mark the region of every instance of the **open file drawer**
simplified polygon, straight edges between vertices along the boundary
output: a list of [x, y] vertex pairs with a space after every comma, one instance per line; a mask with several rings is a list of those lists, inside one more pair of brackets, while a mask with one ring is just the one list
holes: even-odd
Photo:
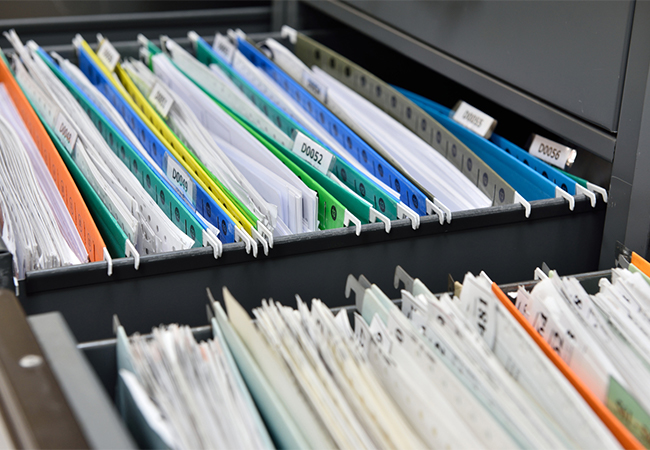
[[[564, 199], [555, 199], [533, 202], [531, 216], [526, 220], [522, 206], [514, 205], [473, 210], [455, 214], [451, 223], [440, 225], [436, 216], [423, 218], [419, 230], [412, 230], [406, 220], [396, 221], [388, 235], [381, 224], [364, 225], [360, 237], [348, 228], [279, 238], [268, 256], [261, 255], [256, 259], [244, 252], [242, 244], [225, 245], [222, 258], [215, 261], [209, 248], [142, 257], [139, 270], [135, 270], [132, 259], [115, 260], [113, 276], [107, 276], [105, 262], [30, 273], [20, 283], [20, 299], [28, 315], [60, 310], [78, 341], [86, 341], [110, 338], [112, 317], [115, 313], [130, 332], [146, 332], [157, 324], [175, 322], [196, 326], [205, 322], [199, 302], [203, 303], [205, 287], [217, 289], [227, 284], [238, 297], [256, 299], [270, 297], [290, 302], [296, 292], [307, 298], [318, 295], [330, 306], [342, 306], [343, 283], [348, 273], [363, 273], [372, 278], [383, 278], [398, 264], [415, 273], [426, 267], [430, 278], [422, 278], [432, 289], [440, 291], [446, 288], [447, 278], [443, 273], [459, 278], [468, 270], [477, 271], [488, 268], [495, 281], [502, 283], [526, 278], [542, 261], [564, 273], [577, 273], [595, 270], [598, 266], [605, 210], [602, 199], [593, 208], [585, 197], [579, 197], [572, 212]], [[271, 31], [271, 13], [257, 10], [255, 20], [241, 11], [239, 15], [224, 10], [212, 30], [253, 27], [252, 37], [257, 38]], [[42, 46], [74, 60], [72, 45], [63, 45], [62, 34], [54, 36], [49, 47], [45, 29], [31, 31]], [[318, 39], [334, 38], [348, 31], [325, 20], [305, 31]], [[187, 46], [186, 32], [195, 28], [189, 14], [170, 27], [168, 35]], [[125, 56], [137, 56], [136, 41], [118, 41], [114, 39], [114, 45]], [[142, 30], [136, 20], [129, 31], [122, 29], [119, 36], [135, 35], [140, 31], [155, 33], [164, 31], [159, 28]], [[363, 51], [370, 54], [383, 49], [379, 43], [364, 43]], [[106, 28], [117, 20], [113, 17], [111, 22], [94, 21], [98, 30], [111, 37]], [[201, 19], [201, 32], [207, 34], [209, 26], [196, 13], [197, 21]], [[380, 67], [376, 74], [391, 82], [390, 73], [382, 73]], [[460, 89], [456, 96], [462, 95], [462, 86], [449, 85], [450, 89]], [[58, 33], [74, 34], [74, 27]], [[156, 22], [152, 19], [143, 23], [150, 26]]]

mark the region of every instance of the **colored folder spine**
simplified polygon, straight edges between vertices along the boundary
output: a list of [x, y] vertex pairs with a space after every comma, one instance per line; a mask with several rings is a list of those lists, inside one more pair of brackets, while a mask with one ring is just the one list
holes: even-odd
[[89, 209], [62, 157], [67, 156], [67, 152], [60, 153], [50, 138], [46, 129], [10, 71], [4, 58], [0, 66], [0, 82], [4, 83], [11, 97], [34, 141], [53, 179], [83, 241], [91, 262], [101, 261], [103, 257], [103, 249], [106, 245]]

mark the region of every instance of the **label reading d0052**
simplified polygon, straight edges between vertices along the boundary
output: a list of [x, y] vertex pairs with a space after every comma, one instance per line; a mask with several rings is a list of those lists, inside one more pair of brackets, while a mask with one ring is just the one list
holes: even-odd
[[77, 132], [71, 125], [65, 117], [63, 113], [59, 113], [56, 119], [54, 132], [71, 155], [74, 150], [78, 136]]
[[487, 139], [490, 137], [498, 121], [476, 108], [461, 100], [456, 106], [452, 118], [453, 120], [481, 136]]
[[300, 132], [298, 131], [295, 138], [294, 144], [292, 148], [292, 152], [321, 172], [321, 173], [326, 174], [330, 171], [335, 161], [335, 156], [330, 152]]
[[152, 89], [149, 96], [149, 100], [150, 102], [162, 117], [166, 119], [172, 106], [174, 102], [171, 95], [169, 93], [160, 83], [156, 83]]
[[169, 154], [165, 154], [164, 161], [164, 168], [168, 179], [187, 200], [194, 206], [196, 205], [196, 186], [188, 172]]
[[529, 148], [529, 153], [542, 160], [557, 167], [563, 169], [572, 165], [577, 155], [577, 151], [576, 150], [535, 134]]

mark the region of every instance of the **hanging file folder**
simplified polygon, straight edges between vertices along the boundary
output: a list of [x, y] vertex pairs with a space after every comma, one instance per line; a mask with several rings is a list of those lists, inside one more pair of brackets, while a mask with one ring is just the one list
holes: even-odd
[[422, 139], [451, 162], [496, 205], [515, 203], [523, 203], [525, 208], [529, 208], [521, 196], [495, 171], [456, 137], [420, 108], [379, 78], [335, 52], [310, 38], [285, 26], [282, 33], [289, 36], [294, 46], [294, 54], [309, 67], [316, 66], [362, 96], [395, 119]]
[[104, 256], [103, 250], [106, 246], [98, 228], [92, 217], [88, 207], [84, 202], [83, 198], [64, 162], [65, 155], [57, 150], [46, 129], [11, 73], [3, 56], [3, 60], [0, 64], [0, 80], [5, 86], [22, 119], [30, 133], [51, 175], [83, 241], [91, 262], [101, 261]]
[[[224, 243], [235, 242], [236, 237], [242, 236], [248, 251], [252, 243], [245, 232], [236, 225], [232, 218], [225, 213], [220, 206], [207, 192], [206, 186], [189, 175], [178, 152], [169, 150], [163, 142], [164, 138], [160, 132], [149, 126], [149, 118], [142, 112], [124, 89], [108, 74], [106, 69], [99, 66], [100, 62], [96, 58], [89, 46], [84, 42], [77, 41], [78, 47], [79, 67], [93, 84], [98, 87], [105, 96], [122, 115], [127, 123], [158, 166], [163, 170], [169, 167], [170, 163], [183, 173], [188, 181], [194, 188], [191, 198], [183, 197], [184, 201], [191, 200], [190, 205], [209, 223], [219, 230], [218, 239]], [[152, 116], [157, 113], [150, 110]]]

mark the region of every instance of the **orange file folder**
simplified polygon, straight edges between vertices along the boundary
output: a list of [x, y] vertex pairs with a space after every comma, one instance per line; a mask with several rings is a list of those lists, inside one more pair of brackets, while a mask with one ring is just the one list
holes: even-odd
[[105, 244], [99, 231], [78, 189], [58, 152], [29, 102], [4, 61], [0, 57], [0, 82], [4, 84], [33, 139], [62, 197], [83, 241], [91, 262], [102, 261]]
[[594, 394], [586, 386], [576, 375], [572, 370], [539, 334], [512, 303], [504, 292], [500, 289], [496, 283], [492, 283], [492, 290], [502, 303], [539, 346], [547, 356], [556, 366], [569, 381], [608, 428], [625, 449], [643, 449], [643, 446], [632, 434]]

